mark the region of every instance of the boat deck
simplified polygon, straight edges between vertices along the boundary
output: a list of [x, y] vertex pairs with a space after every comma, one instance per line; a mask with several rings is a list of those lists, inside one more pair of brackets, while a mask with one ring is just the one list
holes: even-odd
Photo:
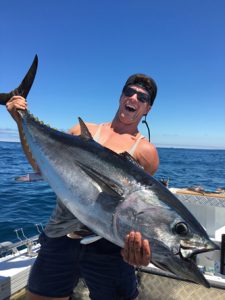
[[20, 250], [13, 254], [7, 255], [6, 257], [0, 258], [0, 300], [9, 299], [13, 295], [17, 293], [21, 290], [27, 285], [27, 281], [30, 269], [34, 262], [37, 255], [37, 251], [39, 248], [38, 244], [32, 248], [32, 254], [28, 254], [26, 249]]
[[[163, 274], [163, 272], [156, 268], [152, 268], [152, 265], [138, 273], [140, 293], [138, 300], [196, 300], [200, 299], [205, 300], [225, 300], [225, 275], [219, 274], [220, 266], [220, 251], [214, 251], [201, 256], [197, 256], [197, 264], [204, 266], [204, 275], [211, 285], [212, 289], [207, 289], [200, 285], [181, 280], [170, 275]], [[193, 191], [186, 189], [170, 189], [190, 210], [204, 227], [205, 227], [211, 238], [220, 244], [222, 234], [225, 234], [225, 194], [208, 193]], [[15, 248], [10, 254], [0, 258], [0, 300], [11, 299], [25, 299], [25, 290], [30, 269], [34, 262], [39, 248], [39, 244], [33, 243], [32, 250], [26, 248], [18, 251]], [[81, 282], [80, 286], [74, 291], [73, 300], [89, 300], [87, 288]]]

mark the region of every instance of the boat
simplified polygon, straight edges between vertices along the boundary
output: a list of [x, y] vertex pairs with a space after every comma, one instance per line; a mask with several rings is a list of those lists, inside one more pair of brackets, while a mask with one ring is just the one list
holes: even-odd
[[[25, 295], [25, 287], [26, 287], [30, 269], [34, 262], [38, 252], [40, 246], [38, 242], [38, 235], [35, 235], [34, 237], [22, 239], [19, 236], [19, 241], [14, 243], [7, 241], [0, 243], [0, 300], [9, 299], [22, 299]], [[23, 232], [21, 228], [19, 231]]]
[[[220, 192], [208, 192], [201, 189], [192, 189], [194, 188], [185, 189], [169, 188], [179, 199], [193, 214], [203, 226], [209, 234], [210, 238], [220, 246], [222, 250], [218, 250], [197, 255], [196, 259], [196, 263], [212, 287], [208, 289], [198, 284], [181, 279], [170, 273], [161, 270], [150, 264], [148, 267], [137, 269], [137, 275], [140, 293], [138, 300], [193, 300], [197, 299], [212, 300], [225, 300], [225, 194], [223, 190]], [[18, 242], [14, 243], [8, 242], [0, 243], [0, 300], [13, 299], [25, 299], [25, 290], [30, 269], [35, 260], [40, 246], [38, 242], [38, 234], [30, 238], [25, 237], [22, 228], [17, 232]], [[89, 300], [88, 291], [82, 279], [74, 291], [72, 298], [74, 300]], [[39, 226], [37, 231], [40, 232]]]

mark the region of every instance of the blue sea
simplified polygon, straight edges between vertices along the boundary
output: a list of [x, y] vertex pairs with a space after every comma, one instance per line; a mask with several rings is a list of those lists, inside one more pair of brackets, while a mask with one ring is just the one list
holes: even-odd
[[[23, 153], [20, 143], [16, 143], [0, 142], [0, 242], [7, 241], [18, 241], [15, 230], [22, 228], [25, 236], [29, 237], [37, 233], [36, 224], [40, 224], [45, 225], [52, 211], [55, 204], [55, 195], [46, 182], [19, 182], [15, 181], [15, 177], [27, 174], [32, 171]], [[206, 190], [214, 191], [218, 188], [225, 188], [225, 150], [204, 150], [186, 149], [164, 148], [158, 148], [160, 160], [160, 167], [154, 177], [159, 180], [163, 178], [168, 179], [170, 187], [187, 187], [200, 186]], [[18, 231], [21, 237], [21, 231]]]

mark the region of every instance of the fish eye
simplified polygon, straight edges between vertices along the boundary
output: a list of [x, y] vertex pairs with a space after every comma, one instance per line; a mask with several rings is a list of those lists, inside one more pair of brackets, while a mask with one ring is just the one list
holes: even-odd
[[181, 222], [177, 223], [174, 227], [174, 231], [179, 235], [187, 235], [188, 231], [188, 227], [187, 224], [184, 223], [184, 222]]

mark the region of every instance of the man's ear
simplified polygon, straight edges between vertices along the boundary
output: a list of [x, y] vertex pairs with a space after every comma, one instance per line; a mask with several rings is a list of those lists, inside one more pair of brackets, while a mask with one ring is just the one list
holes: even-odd
[[147, 108], [146, 106], [146, 113], [142, 116], [147, 116], [147, 115], [151, 109], [151, 106], [149, 104]]

